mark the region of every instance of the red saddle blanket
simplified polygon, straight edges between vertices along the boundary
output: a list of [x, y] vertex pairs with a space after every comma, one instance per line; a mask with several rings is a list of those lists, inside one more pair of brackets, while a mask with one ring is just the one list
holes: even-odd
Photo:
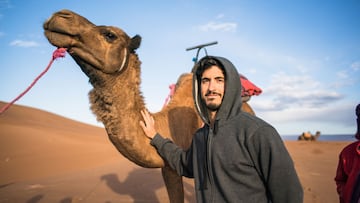
[[240, 79], [242, 87], [241, 97], [249, 96], [258, 95], [262, 93], [262, 90], [258, 87], [255, 85], [249, 80], [244, 76], [240, 74]]

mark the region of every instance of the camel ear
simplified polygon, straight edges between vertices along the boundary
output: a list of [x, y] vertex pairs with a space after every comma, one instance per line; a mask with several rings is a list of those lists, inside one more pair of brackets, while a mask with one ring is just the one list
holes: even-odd
[[141, 43], [141, 36], [137, 35], [136, 35], [132, 38], [131, 39], [131, 43], [130, 41], [129, 49], [131, 53], [134, 53], [137, 48], [139, 48], [139, 47]]

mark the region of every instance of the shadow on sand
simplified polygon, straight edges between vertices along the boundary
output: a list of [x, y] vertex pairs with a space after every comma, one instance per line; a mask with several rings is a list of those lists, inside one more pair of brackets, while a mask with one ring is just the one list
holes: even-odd
[[[130, 172], [128, 176], [124, 181], [120, 181], [117, 175], [113, 173], [107, 174], [102, 176], [101, 180], [105, 181], [106, 185], [114, 192], [122, 195], [127, 195], [131, 196], [135, 203], [145, 202], [161, 202], [156, 195], [156, 191], [163, 187], [165, 187], [159, 170], [140, 168], [142, 169], [136, 169]], [[185, 200], [188, 202], [194, 202], [195, 198], [194, 190], [193, 186], [185, 182], [184, 181]], [[139, 177], [144, 177], [143, 181], [139, 183]]]

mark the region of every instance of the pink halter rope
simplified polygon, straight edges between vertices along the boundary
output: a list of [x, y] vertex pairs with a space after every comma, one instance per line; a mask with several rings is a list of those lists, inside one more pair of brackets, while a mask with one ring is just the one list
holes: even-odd
[[165, 100], [165, 102], [163, 106], [163, 108], [170, 102], [171, 98], [174, 94], [175, 93], [175, 89], [176, 85], [174, 84], [173, 84], [169, 85], [170, 92], [169, 93], [169, 94]]
[[12, 105], [29, 91], [35, 84], [50, 68], [54, 60], [60, 57], [65, 57], [66, 52], [66, 48], [57, 48], [53, 53], [52, 58], [49, 63], [45, 70], [39, 74], [26, 90], [24, 91], [18, 96], [9, 103], [2, 107], [0, 111], [0, 115], [6, 111]]

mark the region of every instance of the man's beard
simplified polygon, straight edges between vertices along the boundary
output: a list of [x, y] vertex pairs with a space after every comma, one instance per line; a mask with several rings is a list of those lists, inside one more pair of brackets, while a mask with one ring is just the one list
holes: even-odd
[[[214, 112], [215, 112], [219, 109], [221, 104], [213, 103], [210, 102], [209, 104], [206, 104], [205, 98], [202, 98], [204, 103], [205, 103], [208, 110]], [[207, 96], [211, 94], [216, 94], [220, 96], [220, 94], [215, 92], [210, 92], [210, 91], [204, 96]]]
[[220, 107], [220, 105], [219, 104], [211, 103], [212, 104], [207, 104], [206, 106], [209, 111], [213, 111], [213, 112], [218, 110]]

